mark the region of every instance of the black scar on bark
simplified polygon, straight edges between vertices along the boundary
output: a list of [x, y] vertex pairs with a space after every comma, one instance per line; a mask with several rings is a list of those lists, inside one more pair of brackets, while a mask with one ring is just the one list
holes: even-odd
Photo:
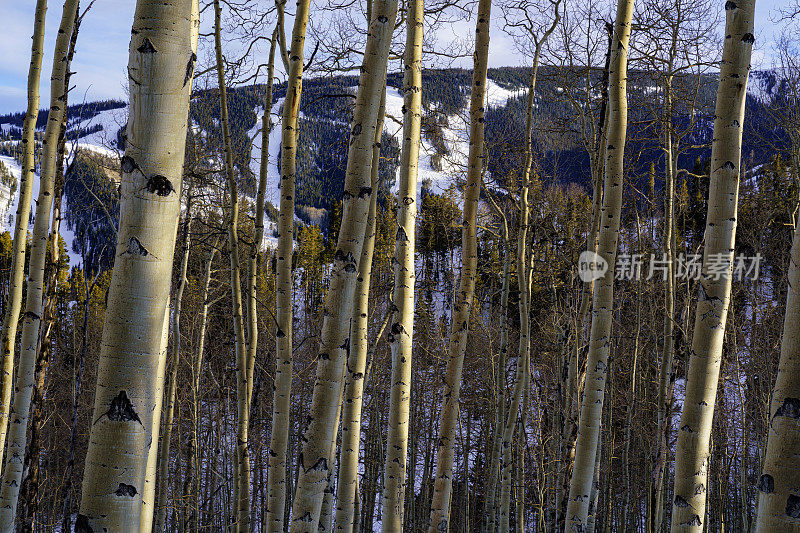
[[307, 512], [302, 516], [298, 517], [296, 520], [299, 522], [304, 522], [309, 523], [313, 521], [313, 519], [309, 512]]
[[727, 11], [737, 9], [737, 7], [738, 7], [736, 3], [730, 0], [727, 0], [725, 4], [724, 9]]
[[149, 252], [136, 237], [131, 237], [129, 243], [128, 248], [126, 252], [134, 255], [138, 255], [145, 256], [149, 255]]
[[681, 508], [685, 508], [689, 506], [688, 502], [685, 499], [678, 495], [676, 495], [674, 499], [674, 503], [676, 507]]
[[98, 418], [98, 420], [104, 416], [108, 416], [109, 420], [126, 422], [127, 421], [136, 421], [143, 425], [130, 400], [127, 395], [126, 391], [122, 390], [118, 395], [111, 400], [109, 410]]
[[753, 44], [755, 40], [754, 35], [751, 33], [745, 33], [742, 37], [742, 42], [750, 44]]
[[687, 525], [694, 526], [701, 526], [702, 522], [699, 516], [700, 515], [694, 515], [692, 519], [687, 523]]
[[793, 495], [789, 495], [786, 505], [786, 515], [793, 518], [800, 518], [800, 496]]
[[119, 483], [118, 488], [114, 492], [115, 495], [122, 497], [134, 497], [138, 493], [136, 489], [133, 485], [129, 485], [124, 483]]
[[352, 134], [354, 136], [360, 135], [362, 131], [362, 126], [359, 122], [359, 124], [357, 124], [353, 127]]
[[759, 491], [763, 492], [768, 494], [774, 492], [774, 478], [770, 475], [765, 473], [761, 476], [759, 480], [758, 487]]
[[174, 187], [169, 179], [162, 175], [154, 174], [147, 181], [145, 188], [151, 193], [153, 193], [163, 197], [167, 196], [175, 191]]
[[197, 59], [196, 55], [193, 51], [187, 64], [185, 76], [183, 86], [185, 86], [191, 78], [194, 70], [194, 65]]
[[396, 240], [399, 241], [403, 242], [407, 242], [410, 240], [409, 239], [405, 230], [402, 226], [399, 226], [396, 233]]
[[306, 472], [313, 471], [328, 471], [327, 459], [323, 457], [317, 460], [315, 464], [307, 469]]
[[74, 533], [94, 533], [93, 529], [90, 525], [87, 517], [82, 514], [78, 514], [76, 520], [74, 529]]
[[281, 338], [285, 338], [286, 336], [285, 332], [282, 329], [278, 328], [276, 335], [276, 337]]
[[786, 397], [783, 403], [776, 411], [774, 416], [784, 416], [790, 418], [796, 419], [800, 419], [800, 399], [796, 398]]
[[388, 17], [385, 16], [385, 15], [381, 15], [378, 17], [378, 21], [382, 23], [386, 23], [388, 21]]
[[153, 45], [149, 38], [145, 37], [143, 42], [141, 46], [137, 50], [138, 52], [143, 53], [156, 53], [157, 51]]
[[142, 172], [139, 166], [131, 156], [125, 155], [121, 161], [121, 168], [124, 173], [131, 173], [137, 171]]
[[358, 197], [363, 199], [364, 198], [369, 197], [372, 193], [372, 188], [370, 187], [363, 187], [359, 190]]

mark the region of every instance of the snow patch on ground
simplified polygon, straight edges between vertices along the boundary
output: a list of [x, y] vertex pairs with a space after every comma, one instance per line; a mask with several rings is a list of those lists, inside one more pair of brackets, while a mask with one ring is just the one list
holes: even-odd
[[[21, 167], [13, 158], [6, 156], [0, 156], [0, 160], [10, 172], [17, 181], [17, 191], [12, 195], [9, 188], [4, 185], [0, 184], [0, 233], [8, 231], [13, 236], [15, 231], [16, 215], [19, 199], [21, 172]], [[66, 226], [63, 220], [60, 226], [60, 233], [65, 242], [70, 266], [80, 265], [81, 261], [80, 256], [73, 252], [72, 245], [75, 236]], [[37, 173], [33, 181], [32, 188], [31, 214], [29, 218], [28, 230], [32, 232], [40, 184], [39, 174]]]
[[[282, 108], [285, 98], [279, 98], [271, 108], [271, 129], [268, 136], [268, 144], [267, 181], [265, 195], [265, 202], [269, 202], [279, 209], [280, 205], [280, 177], [279, 164], [282, 130]], [[263, 116], [265, 111], [263, 107], [259, 106], [255, 110], [257, 117], [256, 124], [246, 133], [253, 141], [251, 147], [250, 167], [255, 176], [259, 176], [262, 157], [262, 135], [261, 128]], [[273, 236], [277, 229], [277, 224], [265, 216], [264, 238], [262, 244], [262, 250], [277, 248], [277, 238]], [[295, 214], [295, 220], [298, 220]]]
[[[117, 146], [117, 133], [127, 123], [128, 111], [127, 107], [102, 111], [93, 117], [86, 119], [71, 119], [69, 126], [67, 136], [70, 153], [74, 151], [76, 147], [89, 150], [110, 157], [121, 157], [122, 153]], [[88, 129], [100, 125], [102, 129], [81, 138], [76, 141], [74, 137], [75, 128]]]
[[[19, 190], [19, 184], [21, 176], [21, 166], [12, 157], [6, 156], [0, 156], [0, 161], [10, 172], [12, 176], [17, 182], [17, 191], [12, 195], [11, 189], [4, 184], [0, 184], [0, 232], [9, 231], [13, 236], [14, 226], [14, 219], [18, 202]], [[38, 188], [38, 182], [34, 186]]]
[[487, 107], [492, 108], [505, 107], [510, 99], [525, 95], [528, 93], [528, 89], [524, 87], [513, 89], [507, 89], [502, 87], [492, 80], [487, 78], [486, 93], [487, 91]]

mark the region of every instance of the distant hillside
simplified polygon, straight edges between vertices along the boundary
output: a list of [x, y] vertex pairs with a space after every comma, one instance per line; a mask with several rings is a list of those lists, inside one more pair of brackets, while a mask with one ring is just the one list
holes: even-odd
[[[341, 199], [357, 78], [351, 75], [312, 78], [304, 81], [300, 126], [300, 147], [298, 151], [297, 214], [303, 220], [325, 224], [325, 213]], [[533, 138], [539, 173], [556, 181], [589, 186], [588, 158], [579, 136], [577, 108], [598, 111], [601, 70], [567, 71], [543, 66], [536, 88]], [[462, 69], [426, 70], [423, 74], [424, 136], [420, 167], [420, 185], [434, 192], [442, 192], [462, 176], [468, 141], [466, 137], [467, 115], [471, 71]], [[489, 69], [487, 128], [488, 170], [502, 183], [520, 169], [529, 69], [522, 66]], [[655, 122], [660, 112], [660, 86], [650, 73], [632, 70], [629, 75], [630, 126], [627, 150], [630, 173], [643, 179], [654, 161], [657, 173], [664, 166]], [[258, 84], [230, 89], [229, 100], [235, 163], [244, 194], [253, 195], [261, 157], [260, 138], [257, 134], [264, 109], [265, 86]], [[766, 163], [775, 147], [788, 146], [788, 137], [770, 121], [769, 107], [785, 88], [773, 71], [756, 71], [750, 75], [743, 152], [748, 167]], [[126, 102], [102, 101], [69, 106], [69, 139], [109, 157], [125, 148]], [[695, 146], [684, 151], [677, 162], [680, 168], [694, 169], [698, 161], [709, 158], [717, 75], [707, 74], [698, 80], [691, 76], [676, 79], [676, 87], [689, 87], [695, 103], [695, 127], [683, 142]], [[399, 159], [399, 142], [402, 119], [402, 73], [393, 73], [388, 76], [387, 115], [382, 143], [381, 190], [387, 193], [394, 187]], [[192, 100], [191, 119], [194, 132], [209, 155], [218, 154], [222, 143], [217, 90], [198, 90]], [[280, 127], [271, 131], [269, 158], [270, 191], [268, 195], [273, 211], [278, 201]], [[20, 139], [24, 112], [0, 116], [0, 142]], [[283, 84], [276, 87], [270, 107], [273, 123], [279, 121], [286, 88]], [[678, 130], [687, 128], [690, 118], [685, 106], [677, 105], [675, 123]], [[592, 100], [586, 104], [584, 89], [587, 83], [599, 90], [591, 92]], [[41, 111], [37, 124], [40, 129], [46, 124], [47, 112]]]

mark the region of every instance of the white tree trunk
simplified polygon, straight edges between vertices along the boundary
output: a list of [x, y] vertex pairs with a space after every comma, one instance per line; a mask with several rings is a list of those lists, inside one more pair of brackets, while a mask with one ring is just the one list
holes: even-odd
[[133, 24], [129, 64], [130, 113], [127, 128], [127, 149], [123, 159], [118, 240], [103, 332], [94, 408], [84, 475], [81, 504], [75, 531], [139, 532], [148, 456], [158, 439], [153, 439], [155, 408], [161, 400], [156, 380], [164, 355], [163, 327], [169, 296], [178, 219], [189, 104], [194, 66], [192, 0], [138, 0]]
[[769, 432], [763, 470], [758, 486], [760, 492], [756, 526], [756, 531], [760, 533], [775, 532], [800, 532], [800, 495], [797, 490], [800, 485], [800, 336], [797, 326], [800, 315], [800, 232], [796, 227], [791, 254], [788, 278], [788, 290], [780, 359], [777, 377], [771, 400]]
[[11, 269], [9, 276], [9, 288], [2, 332], [2, 385], [0, 385], [0, 450], [5, 448], [12, 394], [15, 343], [22, 300], [26, 249], [32, 192], [35, 169], [34, 158], [35, 148], [35, 131], [40, 102], [39, 89], [45, 27], [45, 18], [47, 7], [47, 0], [37, 0], [28, 79], [28, 106], [23, 125], [23, 153], [18, 205], [16, 214]]
[[575, 458], [565, 521], [565, 533], [582, 530], [586, 527], [593, 483], [609, 358], [613, 305], [614, 268], [617, 251], [622, 200], [624, 155], [627, 127], [627, 66], [633, 4], [633, 0], [618, 0], [609, 75], [609, 99], [603, 203], [599, 234], [598, 253], [608, 266], [606, 274], [595, 282], [592, 303], [592, 324], [584, 390], [575, 453]]
[[[753, 40], [754, 0], [738, 0], [725, 3], [726, 17], [725, 40], [716, 102], [703, 267], [696, 310], [692, 347], [687, 374], [685, 396], [677, 440], [672, 525], [671, 532], [703, 532], [706, 514], [709, 458], [709, 448], [727, 315], [730, 300], [741, 159], [742, 127], [744, 120], [746, 90]], [[721, 276], [709, 275], [708, 266], [711, 262], [726, 266], [725, 274]]]
[[367, 40], [361, 72], [352, 125], [344, 191], [342, 221], [329, 286], [324, 305], [324, 315], [313, 395], [307, 425], [303, 437], [304, 444], [299, 459], [298, 480], [293, 503], [291, 533], [316, 533], [324, 494], [330, 470], [329, 454], [340, 407], [345, 358], [350, 342], [349, 333], [357, 274], [365, 233], [371, 196], [377, 193], [372, 190], [370, 179], [374, 139], [380, 105], [385, 84], [383, 75], [386, 71], [390, 46], [397, 12], [397, 0], [377, 0], [374, 5], [374, 14]]
[[[358, 474], [363, 396], [365, 382], [368, 351], [368, 314], [371, 273], [376, 232], [377, 194], [373, 194], [370, 203], [367, 227], [359, 268], [352, 322], [350, 353], [347, 360], [345, 395], [342, 416], [342, 440], [340, 453], [336, 500], [336, 509], [334, 527], [337, 532], [352, 533], [357, 532], [356, 523], [358, 519]], [[385, 91], [379, 111], [371, 170], [371, 181], [373, 190], [377, 190], [379, 172], [380, 144], [385, 112]]]

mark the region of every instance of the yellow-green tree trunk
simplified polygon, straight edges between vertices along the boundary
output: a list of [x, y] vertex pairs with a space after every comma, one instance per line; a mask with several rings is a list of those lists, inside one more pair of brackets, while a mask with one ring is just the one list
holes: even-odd
[[267, 525], [269, 533], [283, 533], [286, 501], [286, 469], [292, 381], [293, 295], [292, 261], [296, 162], [299, 124], [299, 108], [301, 99], [305, 38], [311, 0], [299, 0], [297, 5], [292, 36], [291, 51], [287, 60], [283, 38], [283, 2], [278, 3], [279, 18], [278, 27], [283, 61], [288, 67], [287, 89], [282, 112], [280, 203], [276, 265], [276, 348], [272, 419], [268, 466], [268, 516]]
[[23, 292], [25, 260], [33, 183], [35, 170], [34, 156], [35, 150], [35, 132], [40, 103], [39, 89], [47, 6], [47, 0], [37, 0], [28, 77], [28, 106], [23, 125], [23, 152], [18, 204], [16, 214], [11, 269], [9, 276], [9, 288], [2, 332], [2, 383], [0, 387], [0, 450], [5, 448], [12, 394], [15, 345]]
[[406, 22], [406, 43], [404, 56], [403, 103], [403, 131], [397, 206], [397, 230], [395, 235], [393, 309], [390, 331], [388, 338], [391, 347], [392, 361], [389, 414], [384, 471], [382, 530], [386, 532], [401, 531], [404, 512], [409, 423], [415, 294], [415, 234], [417, 210], [417, 182], [422, 112], [422, 59], [424, 0], [409, 1]]
[[450, 331], [450, 345], [444, 380], [439, 418], [439, 437], [437, 441], [434, 491], [428, 531], [434, 533], [448, 530], [450, 519], [455, 433], [459, 410], [459, 399], [463, 366], [469, 331], [469, 319], [473, 302], [477, 264], [477, 210], [484, 164], [484, 125], [490, 28], [491, 0], [480, 0], [476, 25], [476, 37], [470, 107], [470, 130], [467, 181], [465, 186], [462, 237], [462, 264], [458, 291], [456, 295]]
[[28, 281], [26, 287], [26, 303], [21, 340], [21, 350], [16, 375], [13, 406], [9, 422], [5, 465], [0, 492], [0, 531], [13, 531], [25, 457], [28, 425], [34, 382], [34, 374], [39, 344], [39, 332], [43, 310], [44, 272], [46, 259], [56, 171], [58, 167], [59, 141], [62, 123], [66, 112], [66, 87], [64, 82], [68, 63], [67, 56], [75, 22], [78, 0], [66, 0], [63, 7], [62, 16], [56, 40], [51, 78], [51, 99], [41, 161], [40, 187], [35, 218], [29, 264]]

